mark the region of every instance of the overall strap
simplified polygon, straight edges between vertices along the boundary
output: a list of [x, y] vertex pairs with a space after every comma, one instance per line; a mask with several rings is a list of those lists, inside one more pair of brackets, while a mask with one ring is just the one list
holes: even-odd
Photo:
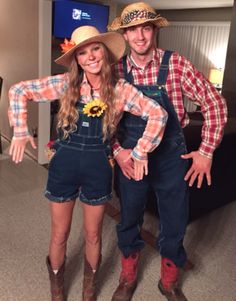
[[124, 72], [124, 76], [125, 80], [126, 80], [130, 83], [133, 83], [133, 79], [132, 72], [129, 72], [128, 74], [127, 69], [127, 55], [125, 55], [122, 59], [123, 68]]
[[157, 81], [157, 85], [161, 86], [165, 85], [167, 79], [169, 68], [169, 60], [173, 52], [168, 50], [166, 51], [165, 51], [163, 56], [161, 64], [159, 70]]

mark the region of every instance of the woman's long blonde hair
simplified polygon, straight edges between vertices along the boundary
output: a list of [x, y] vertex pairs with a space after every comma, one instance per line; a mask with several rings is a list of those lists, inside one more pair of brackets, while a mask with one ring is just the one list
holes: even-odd
[[[63, 139], [66, 139], [71, 133], [77, 130], [76, 123], [79, 117], [78, 112], [76, 108], [76, 104], [80, 98], [80, 86], [82, 82], [83, 78], [83, 71], [77, 62], [75, 56], [74, 57], [71, 63], [68, 74], [69, 78], [69, 84], [68, 88], [65, 93], [60, 100], [60, 109], [58, 113], [58, 123], [57, 128], [63, 131]], [[100, 97], [103, 102], [107, 105], [107, 109], [105, 111], [103, 121], [103, 133], [104, 139], [113, 134], [115, 130], [114, 124], [115, 112], [114, 104], [115, 100], [115, 93], [114, 88], [116, 80], [112, 74], [110, 59], [109, 55], [108, 50], [105, 45], [101, 43], [104, 50], [104, 60], [101, 71], [101, 80]]]

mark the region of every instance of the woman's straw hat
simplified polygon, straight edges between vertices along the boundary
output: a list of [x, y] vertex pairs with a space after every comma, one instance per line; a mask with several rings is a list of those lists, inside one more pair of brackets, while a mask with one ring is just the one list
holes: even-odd
[[120, 17], [115, 18], [110, 26], [108, 26], [108, 30], [113, 31], [130, 27], [138, 25], [149, 22], [153, 23], [156, 26], [160, 28], [160, 27], [164, 27], [169, 25], [168, 21], [164, 18], [162, 17], [158, 14], [156, 12], [151, 6], [146, 3], [142, 2], [138, 2], [129, 5], [125, 7], [125, 8], [122, 12]]
[[100, 42], [104, 44], [108, 48], [111, 59], [111, 63], [115, 63], [123, 56], [126, 46], [125, 41], [123, 37], [120, 33], [113, 32], [101, 33], [95, 27], [91, 26], [81, 26], [74, 30], [71, 36], [71, 40], [69, 41], [65, 39], [64, 44], [61, 44], [64, 54], [54, 61], [61, 65], [68, 67], [70, 64], [76, 49], [89, 43], [96, 42]]

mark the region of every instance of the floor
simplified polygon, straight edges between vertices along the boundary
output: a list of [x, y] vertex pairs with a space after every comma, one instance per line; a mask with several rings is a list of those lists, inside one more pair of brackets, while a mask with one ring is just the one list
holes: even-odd
[[[42, 196], [47, 176], [47, 169], [39, 165], [26, 155], [23, 162], [17, 165], [12, 163], [8, 155], [9, 144], [4, 140], [3, 147], [4, 153], [0, 157], [0, 236], [1, 240], [0, 257], [0, 301], [50, 301], [48, 277], [45, 264], [45, 259], [48, 249], [50, 222], [47, 200]], [[236, 301], [236, 261], [235, 257], [236, 247], [236, 202], [232, 202], [191, 223], [187, 229], [185, 244], [189, 256], [195, 263], [195, 269], [182, 275], [182, 287], [189, 301]], [[158, 220], [150, 214], [146, 213], [143, 233], [147, 241], [145, 249], [143, 250], [139, 269], [139, 283], [132, 301], [164, 301], [165, 299], [160, 293], [157, 287], [157, 282], [159, 278], [160, 262], [160, 255], [152, 246], [158, 224]], [[118, 218], [117, 205], [117, 200], [113, 199], [105, 217], [103, 229], [103, 257], [98, 286], [99, 290], [98, 301], [104, 301], [111, 300], [111, 296], [117, 285], [120, 269], [119, 253], [116, 243], [115, 225]], [[83, 264], [82, 213], [78, 202], [74, 214], [72, 227], [68, 245], [66, 272], [66, 289], [68, 301], [81, 301], [81, 289]]]

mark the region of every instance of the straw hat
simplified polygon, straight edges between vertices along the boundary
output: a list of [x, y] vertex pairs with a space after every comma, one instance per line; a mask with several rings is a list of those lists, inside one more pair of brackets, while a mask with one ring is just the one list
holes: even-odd
[[104, 44], [108, 48], [111, 58], [111, 62], [114, 63], [120, 59], [123, 55], [126, 47], [124, 37], [119, 33], [114, 32], [100, 33], [95, 27], [91, 26], [81, 26], [74, 30], [71, 36], [71, 40], [69, 41], [65, 39], [64, 44], [61, 44], [62, 50], [65, 53], [55, 60], [55, 62], [61, 65], [68, 67], [70, 64], [74, 54], [75, 50], [89, 43], [96, 42], [100, 42]]
[[149, 5], [146, 3], [142, 2], [138, 2], [129, 5], [125, 7], [121, 14], [121, 16], [115, 18], [110, 26], [108, 26], [108, 30], [113, 31], [130, 27], [149, 22], [153, 23], [156, 26], [160, 28], [160, 27], [164, 27], [169, 25], [168, 21], [164, 18], [159, 15], [161, 14], [157, 14], [155, 10]]

